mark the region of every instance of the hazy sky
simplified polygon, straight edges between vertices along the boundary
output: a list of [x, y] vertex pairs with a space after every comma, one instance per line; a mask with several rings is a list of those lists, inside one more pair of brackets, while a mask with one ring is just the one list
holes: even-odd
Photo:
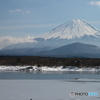
[[97, 28], [100, 29], [100, 1], [98, 0], [90, 1], [92, 0], [0, 0], [0, 37], [10, 36], [13, 37], [24, 37], [28, 35], [31, 36], [36, 37], [40, 35], [49, 31], [59, 25], [68, 21], [72, 19], [83, 19], [87, 21]]

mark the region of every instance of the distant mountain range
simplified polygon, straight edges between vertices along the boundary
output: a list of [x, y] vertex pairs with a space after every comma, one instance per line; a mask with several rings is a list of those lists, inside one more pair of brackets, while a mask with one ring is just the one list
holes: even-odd
[[100, 58], [100, 47], [94, 45], [79, 43], [71, 43], [73, 44], [69, 44], [55, 49], [49, 50], [47, 48], [39, 49], [27, 49], [29, 48], [25, 49], [26, 48], [22, 49], [19, 49], [5, 50], [0, 51], [0, 55], [9, 55], [24, 56], [38, 56], [53, 57], [80, 57], [95, 58]]
[[37, 53], [37, 55], [46, 56], [62, 57], [93, 57], [93, 56], [98, 58], [99, 56], [100, 58], [100, 47], [94, 45], [79, 43], [71, 43], [73, 44], [69, 44], [55, 49], [47, 51], [44, 51]]
[[72, 20], [61, 25], [52, 30], [51, 31], [44, 34], [36, 38], [35, 39], [36, 42], [30, 43], [20, 43], [12, 45], [5, 47], [4, 48], [0, 50], [0, 55], [31, 55], [48, 56], [54, 56], [71, 57], [79, 56], [82, 57], [100, 57], [100, 52], [99, 54], [100, 48], [100, 32], [99, 30], [95, 28], [86, 21], [85, 20], [81, 20], [77, 19], [79, 20]]

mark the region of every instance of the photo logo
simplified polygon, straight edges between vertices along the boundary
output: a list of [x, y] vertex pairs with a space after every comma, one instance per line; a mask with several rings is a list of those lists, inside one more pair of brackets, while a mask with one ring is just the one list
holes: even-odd
[[71, 92], [70, 95], [71, 97], [78, 96], [98, 96], [98, 93], [96, 92]]

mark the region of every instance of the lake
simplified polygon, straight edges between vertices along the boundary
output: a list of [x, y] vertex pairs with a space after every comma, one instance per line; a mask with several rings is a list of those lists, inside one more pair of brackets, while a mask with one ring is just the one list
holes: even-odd
[[0, 79], [10, 79], [14, 80], [19, 79], [28, 79], [35, 80], [33, 79], [38, 80], [36, 79], [41, 80], [51, 80], [66, 79], [72, 79], [76, 78], [85, 79], [100, 79], [100, 72], [80, 72], [82, 71], [78, 72], [74, 72], [60, 71], [54, 72], [56, 71], [52, 72], [54, 71], [50, 72], [52, 71], [48, 72], [34, 72], [30, 73], [22, 72], [0, 72]]
[[[100, 73], [98, 72], [53, 72], [49, 71], [51, 72], [35, 72], [31, 73], [21, 72], [0, 72], [0, 100], [31, 100], [29, 99], [36, 100], [99, 100], [100, 98]], [[75, 95], [77, 93], [88, 93], [88, 95]], [[71, 92], [74, 92], [74, 95], [75, 96], [71, 95]], [[93, 93], [92, 94], [92, 95], [89, 94]]]

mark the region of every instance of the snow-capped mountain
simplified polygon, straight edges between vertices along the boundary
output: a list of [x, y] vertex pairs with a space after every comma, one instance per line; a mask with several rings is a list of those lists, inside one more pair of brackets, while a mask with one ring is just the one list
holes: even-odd
[[37, 42], [25, 43], [20, 43], [11, 45], [6, 47], [1, 50], [0, 51], [0, 55], [30, 55], [47, 56], [57, 56], [72, 57], [76, 56], [81, 57], [96, 57], [100, 58], [100, 52], [99, 54], [100, 48], [100, 31], [91, 25], [87, 22], [83, 20], [72, 20], [70, 21], [65, 23], [57, 27], [49, 32], [46, 33], [36, 38], [33, 40]]
[[71, 20], [55, 28], [49, 32], [46, 33], [42, 35], [37, 38], [35, 38], [35, 40], [40, 41], [42, 42], [40, 43], [46, 44], [44, 45], [58, 47], [66, 45], [72, 43], [78, 42], [82, 43], [91, 44], [95, 45], [100, 46], [100, 31], [87, 22], [88, 21], [77, 19], [79, 20]]
[[20, 49], [27, 48], [37, 48], [41, 49], [42, 48], [49, 47], [50, 49], [53, 48], [53, 49], [56, 48], [69, 44], [77, 42], [81, 43], [90, 44], [98, 46], [100, 46], [100, 31], [87, 22], [88, 21], [77, 19], [79, 20], [70, 20], [70, 21], [63, 24], [55, 28], [49, 32], [46, 33], [38, 37], [34, 38], [34, 42], [35, 41], [37, 42], [25, 43], [19, 43], [8, 46], [4, 48], [3, 49], [3, 50], [14, 49], [18, 49], [22, 48]]
[[87, 22], [85, 20], [81, 20], [79, 19], [77, 20], [72, 20], [63, 24], [59, 26], [47, 33], [42, 35], [43, 36], [41, 36], [38, 38], [42, 38], [46, 40], [49, 39], [53, 38], [54, 40], [55, 38], [62, 39], [73, 39], [82, 37], [86, 35], [88, 36], [91, 35], [97, 38], [99, 38], [98, 35], [100, 35], [100, 31], [99, 30], [95, 28]]

